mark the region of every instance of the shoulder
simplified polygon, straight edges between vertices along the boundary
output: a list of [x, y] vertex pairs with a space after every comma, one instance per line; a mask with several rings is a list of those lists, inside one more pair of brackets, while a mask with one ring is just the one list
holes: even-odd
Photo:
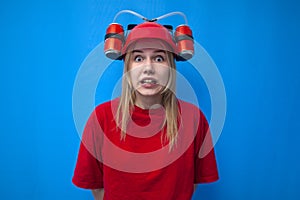
[[179, 110], [180, 114], [182, 117], [197, 121], [199, 121], [207, 123], [207, 121], [206, 117], [199, 107], [192, 103], [188, 102], [178, 99]]
[[100, 104], [96, 106], [95, 111], [97, 113], [102, 113], [113, 112], [113, 110], [117, 109], [119, 102], [119, 98], [118, 98], [111, 100]]
[[202, 113], [201, 109], [197, 106], [189, 102], [181, 100], [182, 99], [178, 99], [178, 101], [179, 109], [183, 111], [186, 111], [194, 113], [194, 112], [199, 113], [201, 113], [202, 115]]
[[102, 128], [108, 124], [109, 124], [115, 119], [114, 112], [115, 114], [118, 107], [119, 98], [104, 102], [96, 106], [96, 107], [90, 115], [88, 120], [87, 123], [88, 126], [93, 126], [96, 124], [100, 124]]
[[100, 123], [101, 121], [103, 122], [107, 120], [112, 120], [110, 119], [114, 118], [114, 113], [116, 113], [118, 106], [119, 98], [117, 98], [106, 102], [104, 102], [96, 106], [96, 107], [93, 111], [91, 115], [92, 118], [94, 116]]

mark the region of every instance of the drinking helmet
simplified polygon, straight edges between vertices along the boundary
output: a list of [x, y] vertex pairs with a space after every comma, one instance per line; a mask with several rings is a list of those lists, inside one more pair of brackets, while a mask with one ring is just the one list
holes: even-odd
[[113, 59], [117, 60], [121, 60], [127, 52], [130, 45], [137, 41], [147, 39], [158, 39], [162, 41], [166, 44], [165, 49], [175, 54], [176, 61], [182, 61], [187, 60], [193, 57], [194, 53], [194, 48], [192, 32], [187, 24], [177, 26], [173, 34], [172, 26], [168, 25], [162, 25], [156, 22], [159, 18], [160, 19], [176, 14], [180, 14], [185, 17], [182, 13], [176, 12], [170, 13], [155, 19], [150, 20], [132, 11], [125, 10], [118, 13], [118, 15], [124, 12], [128, 12], [138, 16], [146, 21], [138, 25], [128, 25], [128, 30], [130, 31], [126, 37], [125, 35], [123, 26], [117, 23], [110, 24], [106, 31], [104, 51], [107, 57]]

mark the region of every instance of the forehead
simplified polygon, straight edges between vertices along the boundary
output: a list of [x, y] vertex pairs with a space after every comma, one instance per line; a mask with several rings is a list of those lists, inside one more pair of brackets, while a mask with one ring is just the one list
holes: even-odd
[[150, 51], [154, 52], [157, 51], [170, 51], [170, 48], [162, 41], [158, 39], [144, 39], [136, 41], [133, 44], [132, 43], [128, 49], [128, 51], [134, 51], [132, 52], [143, 51], [143, 52]]

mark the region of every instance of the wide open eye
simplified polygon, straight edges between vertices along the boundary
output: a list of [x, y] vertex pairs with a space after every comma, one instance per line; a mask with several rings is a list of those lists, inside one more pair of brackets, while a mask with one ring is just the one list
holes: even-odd
[[139, 55], [135, 56], [134, 60], [135, 62], [139, 62], [143, 61], [143, 57]]
[[154, 58], [155, 62], [164, 62], [164, 60], [165, 60], [163, 56], [159, 55]]

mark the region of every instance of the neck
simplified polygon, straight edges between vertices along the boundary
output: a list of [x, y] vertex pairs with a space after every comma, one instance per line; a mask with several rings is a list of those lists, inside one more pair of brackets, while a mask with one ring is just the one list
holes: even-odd
[[140, 94], [136, 94], [136, 96], [135, 105], [143, 109], [153, 109], [163, 106], [161, 105], [162, 97], [160, 94], [153, 96], [144, 96]]

